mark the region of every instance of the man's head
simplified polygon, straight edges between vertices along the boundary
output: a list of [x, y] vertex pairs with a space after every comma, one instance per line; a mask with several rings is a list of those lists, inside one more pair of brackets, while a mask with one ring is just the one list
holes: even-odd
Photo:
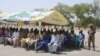
[[94, 26], [93, 25], [93, 24], [90, 24], [89, 26], [92, 30]]
[[83, 33], [82, 29], [81, 31], [80, 29], [79, 33]]

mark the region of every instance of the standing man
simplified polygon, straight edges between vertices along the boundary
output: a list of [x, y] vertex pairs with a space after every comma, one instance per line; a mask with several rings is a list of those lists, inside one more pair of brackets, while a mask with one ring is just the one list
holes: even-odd
[[96, 29], [92, 23], [89, 27], [88, 34], [89, 38], [88, 39], [88, 46], [90, 51], [91, 47], [91, 43], [92, 43], [94, 52], [95, 50], [95, 37]]

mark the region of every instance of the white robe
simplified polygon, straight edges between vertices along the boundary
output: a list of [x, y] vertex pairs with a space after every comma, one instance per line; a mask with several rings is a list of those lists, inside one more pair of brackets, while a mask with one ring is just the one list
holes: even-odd
[[52, 35], [51, 41], [48, 45], [49, 52], [56, 52], [57, 50], [58, 43], [59, 39], [59, 35]]
[[0, 37], [0, 44], [3, 43], [3, 37]]
[[64, 39], [64, 34], [60, 34], [59, 37], [59, 39], [58, 46], [61, 47], [61, 45]]
[[13, 32], [12, 37], [10, 38], [8, 38], [8, 40], [10, 43], [14, 42], [14, 44], [16, 40], [20, 38], [19, 37], [20, 33], [18, 32]]

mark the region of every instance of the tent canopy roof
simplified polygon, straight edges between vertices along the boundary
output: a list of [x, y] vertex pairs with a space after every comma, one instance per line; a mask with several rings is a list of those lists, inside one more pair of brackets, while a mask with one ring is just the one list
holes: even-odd
[[46, 23], [58, 25], [68, 25], [69, 23], [69, 21], [60, 13], [57, 11], [54, 10], [50, 11], [44, 12], [39, 15], [36, 17], [30, 20], [33, 21], [40, 21]]
[[12, 13], [6, 16], [5, 19], [5, 20], [10, 21], [29, 21], [30, 19], [30, 12], [24, 11], [20, 12], [18, 12]]

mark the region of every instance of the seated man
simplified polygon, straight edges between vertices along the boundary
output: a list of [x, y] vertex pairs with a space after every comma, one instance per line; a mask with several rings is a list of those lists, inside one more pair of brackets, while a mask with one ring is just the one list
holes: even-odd
[[68, 39], [69, 35], [68, 30], [64, 30], [64, 34], [63, 32], [64, 36], [64, 38], [62, 44], [63, 47], [62, 50], [67, 47], [68, 47]]
[[4, 43], [5, 36], [6, 38], [5, 27], [2, 27], [0, 31], [1, 35], [0, 33], [0, 43], [4, 44], [2, 43]]
[[31, 38], [28, 44], [28, 48], [29, 47], [33, 48], [33, 46], [36, 51], [36, 46], [37, 42], [39, 39], [40, 38], [39, 31], [40, 30], [36, 29], [35, 28], [33, 38]]
[[12, 44], [12, 40], [10, 39], [12, 39], [12, 35], [15, 29], [15, 28], [10, 27], [8, 32], [9, 38], [7, 38], [7, 42], [10, 44]]
[[73, 47], [75, 48], [79, 48], [80, 42], [80, 37], [77, 35], [75, 35], [73, 39]]
[[34, 29], [31, 29], [27, 36], [27, 38], [22, 38], [21, 43], [21, 47], [25, 46], [26, 45], [27, 45], [27, 49], [30, 49], [28, 48], [32, 46], [33, 48], [32, 44], [35, 44], [37, 41], [37, 39], [39, 35], [32, 30]]
[[29, 31], [29, 29], [25, 28], [20, 28], [20, 43], [21, 47], [25, 47], [25, 39], [27, 38]]
[[40, 42], [39, 42], [37, 47], [37, 51], [40, 50], [48, 51], [47, 48], [48, 50], [47, 45], [50, 41], [51, 39], [50, 33], [51, 32], [47, 31], [45, 33], [44, 31], [43, 38]]
[[80, 41], [80, 45], [78, 46], [83, 47], [84, 47], [84, 44], [85, 36], [82, 30], [80, 30], [79, 33]]
[[78, 34], [77, 36], [74, 32], [73, 41], [73, 47], [75, 48], [79, 48], [80, 42], [80, 38]]
[[58, 47], [61, 51], [62, 50], [62, 46], [64, 39], [65, 35], [64, 37], [64, 31], [63, 30], [59, 30], [59, 36]]
[[10, 29], [8, 28], [6, 28], [4, 32], [5, 32], [4, 43], [2, 44], [7, 45], [8, 44], [8, 40], [10, 37]]
[[54, 29], [53, 31], [53, 35], [52, 33], [50, 44], [49, 42], [48, 45], [49, 52], [54, 53], [58, 52], [57, 51], [58, 43], [59, 39], [59, 35], [56, 33], [58, 33], [57, 30]]
[[[21, 47], [24, 47], [26, 43], [27, 44], [30, 40], [33, 37], [34, 33], [32, 31], [28, 32], [29, 31], [29, 29], [24, 29], [25, 30], [25, 32], [27, 31], [27, 33], [25, 33], [26, 34], [26, 36], [23, 36], [24, 34], [22, 34], [22, 39], [21, 39]], [[28, 31], [27, 31], [28, 30]], [[23, 33], [24, 33], [24, 32]]]
[[5, 45], [8, 44], [9, 41], [8, 40], [10, 37], [10, 29], [8, 28], [6, 28], [2, 30], [2, 34], [1, 37], [3, 42], [1, 42]]
[[37, 43], [37, 38], [36, 40], [35, 35], [33, 31], [34, 30], [31, 30], [28, 35], [26, 39], [25, 40], [25, 44], [26, 44], [29, 46], [26, 48], [30, 49], [28, 48], [31, 47], [33, 43], [34, 45], [36, 41]]
[[12, 43], [14, 47], [18, 46], [18, 41], [20, 33], [19, 32], [17, 28], [15, 28], [14, 33], [13, 31], [12, 37], [8, 39], [11, 43], [11, 45]]
[[78, 35], [77, 37], [74, 31], [75, 30], [71, 30], [70, 33], [70, 37], [69, 35], [70, 40], [71, 44], [70, 42], [70, 47], [75, 48], [77, 47], [77, 42], [76, 38], [78, 38]]

